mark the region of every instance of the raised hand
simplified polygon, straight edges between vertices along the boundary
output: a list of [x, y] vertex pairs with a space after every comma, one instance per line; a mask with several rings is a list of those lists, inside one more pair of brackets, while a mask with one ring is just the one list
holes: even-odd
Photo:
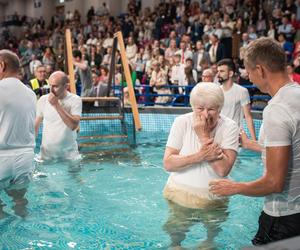
[[59, 104], [59, 100], [57, 96], [52, 92], [51, 91], [48, 97], [48, 100], [51, 105], [55, 107], [56, 106]]
[[210, 130], [208, 122], [208, 119], [201, 115], [194, 115], [193, 120], [194, 118], [193, 127], [193, 128], [198, 137], [202, 142], [208, 140], [210, 137]]

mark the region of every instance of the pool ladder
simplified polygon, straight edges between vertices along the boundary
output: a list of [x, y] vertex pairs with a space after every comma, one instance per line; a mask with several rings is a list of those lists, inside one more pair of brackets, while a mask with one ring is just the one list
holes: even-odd
[[[120, 98], [116, 97], [82, 97], [83, 105], [83, 115], [81, 118], [81, 123], [85, 123], [88, 128], [89, 124], [93, 126], [96, 122], [101, 132], [102, 126], [101, 122], [109, 121], [109, 127], [115, 127], [110, 124], [113, 120], [120, 121], [120, 126], [121, 131], [118, 133], [108, 134], [104, 133], [100, 134], [101, 133], [87, 135], [85, 134], [79, 136], [80, 142], [79, 144], [81, 149], [85, 148], [85, 149], [89, 148], [92, 150], [103, 148], [120, 147], [118, 146], [126, 144], [130, 144], [128, 136], [128, 131], [125, 120], [124, 109]], [[135, 130], [133, 127], [134, 139], [135, 141]], [[95, 103], [98, 103], [98, 106], [95, 106]]]

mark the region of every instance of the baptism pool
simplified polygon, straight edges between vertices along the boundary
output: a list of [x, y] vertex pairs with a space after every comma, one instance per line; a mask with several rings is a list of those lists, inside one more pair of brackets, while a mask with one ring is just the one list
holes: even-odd
[[[168, 218], [169, 212], [168, 205], [161, 194], [168, 176], [162, 166], [163, 153], [168, 133], [159, 132], [140, 132], [137, 139], [137, 148], [126, 147], [108, 150], [98, 153], [86, 154], [80, 164], [71, 166], [67, 163], [43, 164], [37, 164], [33, 181], [28, 189], [27, 198], [29, 202], [27, 206], [28, 215], [23, 219], [13, 214], [11, 199], [2, 192], [0, 197], [7, 205], [4, 209], [8, 216], [0, 221], [0, 243], [1, 249], [168, 249], [170, 242], [169, 235], [164, 231], [163, 226]], [[256, 231], [258, 218], [262, 205], [262, 199], [236, 196], [230, 198], [227, 219], [219, 224], [220, 230], [214, 241], [214, 249], [237, 249], [251, 245], [251, 239]], [[239, 180], [253, 180], [262, 174], [262, 165], [259, 155], [242, 149], [230, 177]], [[194, 249], [206, 239], [206, 229], [200, 222], [190, 228], [182, 245], [187, 249]]]

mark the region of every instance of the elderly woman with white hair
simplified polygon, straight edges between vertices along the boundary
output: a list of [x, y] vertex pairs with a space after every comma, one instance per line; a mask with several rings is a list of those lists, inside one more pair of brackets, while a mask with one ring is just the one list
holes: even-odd
[[199, 220], [204, 223], [207, 228], [207, 240], [212, 240], [218, 230], [218, 223], [214, 217], [214, 223], [209, 223], [214, 216], [218, 216], [221, 222], [225, 219], [220, 219], [220, 215], [214, 214], [214, 210], [226, 210], [224, 199], [210, 193], [208, 184], [211, 180], [225, 178], [231, 170], [236, 158], [238, 147], [239, 128], [234, 121], [220, 114], [224, 101], [224, 97], [222, 89], [216, 83], [207, 83], [201, 82], [194, 87], [190, 96], [190, 102], [193, 112], [182, 115], [176, 118], [172, 126], [167, 143], [164, 158], [164, 166], [167, 171], [171, 172], [164, 190], [164, 196], [169, 202], [172, 213], [164, 228], [170, 235], [172, 240], [172, 246], [180, 246], [181, 241], [185, 239], [185, 233], [189, 227]]

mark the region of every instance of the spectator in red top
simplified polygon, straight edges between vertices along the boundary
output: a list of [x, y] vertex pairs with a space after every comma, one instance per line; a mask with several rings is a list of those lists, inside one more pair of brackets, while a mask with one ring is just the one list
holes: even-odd
[[287, 67], [287, 71], [289, 76], [291, 80], [298, 83], [299, 85], [300, 83], [300, 74], [298, 74], [294, 72], [294, 68], [292, 64], [288, 64]]

